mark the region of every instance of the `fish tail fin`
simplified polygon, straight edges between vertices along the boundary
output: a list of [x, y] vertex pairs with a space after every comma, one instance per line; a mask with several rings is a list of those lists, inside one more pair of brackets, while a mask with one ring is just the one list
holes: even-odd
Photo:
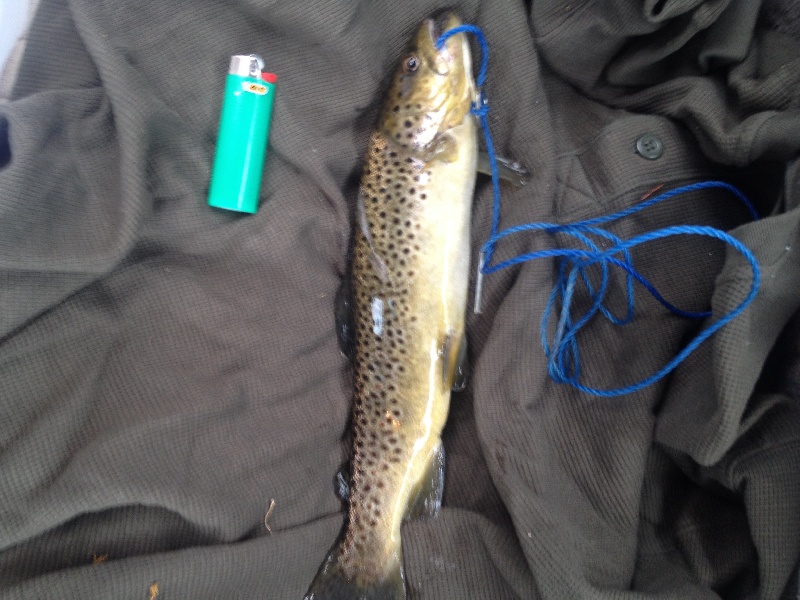
[[329, 554], [321, 566], [303, 600], [404, 600], [406, 597], [403, 571], [401, 562], [397, 562], [395, 568], [383, 579], [379, 581], [366, 583], [348, 578], [342, 569], [339, 561], [340, 551], [337, 545]]

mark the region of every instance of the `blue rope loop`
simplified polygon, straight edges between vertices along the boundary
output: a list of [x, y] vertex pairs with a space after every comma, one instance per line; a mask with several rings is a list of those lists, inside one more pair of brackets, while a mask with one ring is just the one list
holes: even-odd
[[469, 24], [465, 24], [449, 30], [441, 34], [436, 43], [436, 49], [441, 50], [444, 46], [445, 42], [451, 37], [460, 33], [470, 33], [474, 35], [480, 46], [481, 50], [481, 64], [476, 82], [478, 87], [482, 88], [485, 82], [488, 70], [489, 52], [489, 45], [482, 31], [479, 27]]
[[[555, 382], [567, 384], [586, 393], [601, 397], [613, 397], [636, 392], [655, 383], [670, 373], [707, 339], [743, 312], [755, 297], [760, 286], [761, 273], [757, 260], [749, 248], [732, 236], [714, 227], [693, 225], [675, 225], [644, 233], [626, 240], [598, 226], [617, 221], [653, 206], [691, 192], [712, 189], [721, 189], [730, 193], [740, 201], [753, 219], [759, 219], [758, 214], [746, 196], [736, 186], [720, 181], [704, 181], [676, 188], [612, 214], [565, 224], [537, 222], [514, 226], [499, 232], [500, 214], [500, 197], [499, 176], [495, 151], [488, 121], [489, 104], [482, 90], [477, 105], [473, 103], [471, 111], [480, 120], [491, 168], [493, 195], [492, 226], [490, 236], [481, 249], [477, 284], [479, 298], [483, 275], [526, 262], [546, 258], [559, 259], [557, 278], [543, 311], [540, 328], [541, 343], [548, 362], [548, 373]], [[580, 383], [581, 361], [577, 334], [598, 314], [619, 326], [629, 324], [635, 316], [634, 288], [637, 282], [672, 314], [689, 319], [705, 319], [713, 316], [711, 311], [684, 310], [670, 303], [633, 265], [631, 250], [639, 245], [674, 236], [702, 236], [716, 239], [732, 247], [744, 257], [751, 267], [752, 281], [748, 294], [736, 307], [700, 331], [681, 351], [659, 370], [636, 383], [612, 389], [601, 389]], [[496, 245], [506, 237], [525, 232], [543, 232], [550, 235], [560, 234], [577, 243], [577, 248], [555, 248], [525, 253], [492, 265], [492, 259]], [[461, 32], [475, 34], [481, 48], [481, 65], [476, 83], [480, 89], [484, 85], [488, 68], [489, 46], [482, 31], [474, 25], [462, 25], [442, 34], [435, 45], [441, 49], [448, 38]], [[605, 301], [611, 275], [611, 266], [623, 271], [625, 279], [626, 310], [624, 315], [615, 315]], [[573, 300], [579, 292], [579, 285], [592, 303], [583, 314], [574, 314]], [[603, 251], [592, 237], [610, 242], [611, 246]], [[551, 338], [548, 334], [549, 325], [555, 317], [555, 330]], [[593, 284], [592, 273], [600, 281]]]

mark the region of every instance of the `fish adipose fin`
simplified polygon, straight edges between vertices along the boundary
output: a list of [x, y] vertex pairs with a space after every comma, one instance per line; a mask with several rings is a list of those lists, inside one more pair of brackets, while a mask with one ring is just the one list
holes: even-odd
[[422, 519], [435, 517], [441, 508], [443, 495], [445, 464], [444, 448], [440, 439], [431, 452], [427, 468], [419, 482], [415, 494], [412, 494], [412, 498], [407, 515], [408, 519]]
[[303, 600], [404, 600], [406, 596], [402, 565], [398, 562], [395, 569], [382, 581], [367, 584], [357, 581], [350, 581], [342, 571], [338, 560], [339, 554], [338, 544], [324, 561]]

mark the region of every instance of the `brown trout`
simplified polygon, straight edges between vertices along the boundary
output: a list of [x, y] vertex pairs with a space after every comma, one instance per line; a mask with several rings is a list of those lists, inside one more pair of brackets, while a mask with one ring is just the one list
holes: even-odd
[[440, 435], [447, 416], [451, 389], [457, 383], [459, 363], [465, 357], [464, 327], [468, 285], [470, 216], [477, 167], [477, 123], [469, 108], [476, 97], [468, 42], [463, 32], [450, 37], [440, 51], [435, 44], [441, 33], [462, 24], [452, 13], [424, 21], [396, 71], [368, 147], [358, 201], [351, 280], [354, 327], [354, 448], [351, 464], [348, 519], [344, 534], [322, 565], [304, 600], [397, 600], [405, 597], [400, 525], [407, 516], [434, 516], [441, 505], [444, 459]]

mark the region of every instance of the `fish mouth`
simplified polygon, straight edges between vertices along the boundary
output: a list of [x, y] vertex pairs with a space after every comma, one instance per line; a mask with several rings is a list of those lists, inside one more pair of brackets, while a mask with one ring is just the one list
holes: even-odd
[[[420, 47], [426, 47], [426, 52], [431, 52], [431, 57], [434, 63], [434, 70], [441, 75], [463, 72], [471, 78], [471, 61], [469, 45], [466, 35], [462, 33], [449, 37], [442, 46], [438, 48], [437, 43], [443, 34], [464, 24], [453, 11], [446, 10], [436, 13], [425, 20], [425, 25], [420, 32]], [[427, 36], [422, 32], [427, 30]]]
[[437, 72], [442, 75], [456, 73], [463, 74], [467, 81], [468, 93], [472, 99], [475, 95], [475, 84], [472, 78], [472, 58], [466, 34], [462, 33], [449, 37], [442, 47], [438, 48], [436, 44], [443, 34], [464, 24], [454, 12], [445, 10], [432, 15], [427, 21], [427, 28], [431, 43], [438, 57], [437, 64]]
[[431, 41], [435, 47], [437, 42], [443, 33], [463, 24], [458, 16], [451, 11], [441, 11], [427, 20], [427, 26]]

